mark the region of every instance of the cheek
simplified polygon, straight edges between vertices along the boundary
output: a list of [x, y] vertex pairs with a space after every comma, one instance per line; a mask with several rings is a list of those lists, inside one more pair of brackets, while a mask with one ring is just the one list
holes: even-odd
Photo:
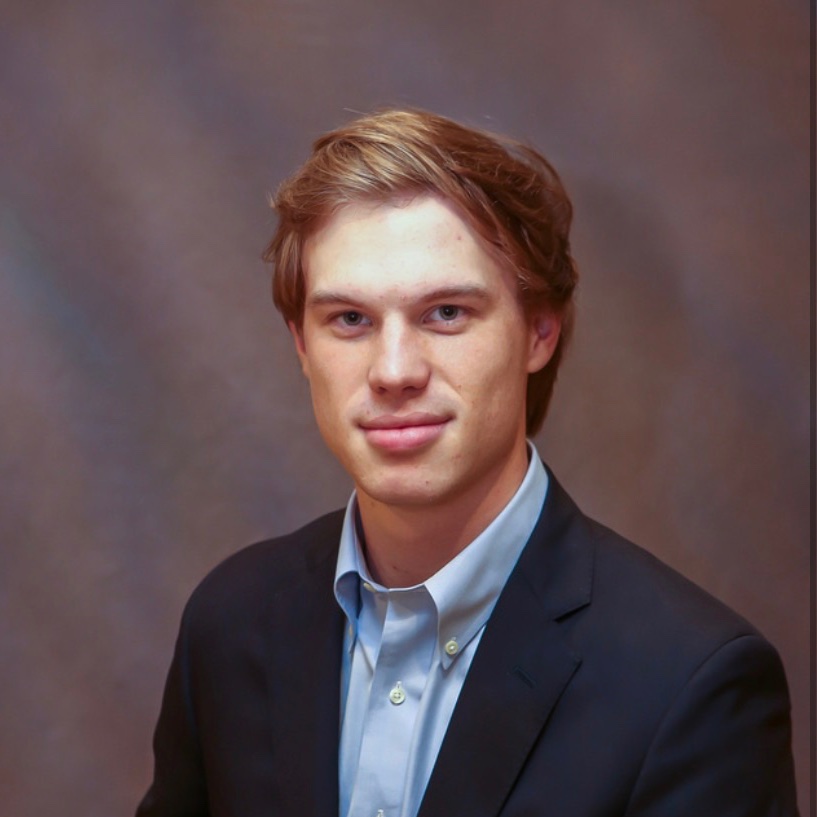
[[316, 417], [320, 420], [323, 415], [327, 412], [334, 401], [333, 393], [334, 385], [333, 381], [328, 375], [326, 367], [319, 365], [315, 365], [314, 360], [310, 367], [309, 385], [314, 409]]
[[492, 398], [506, 393], [511, 394], [519, 390], [520, 383], [523, 392], [527, 379], [527, 371], [526, 362], [515, 338], [511, 335], [506, 343], [487, 342], [480, 344], [469, 344], [459, 351], [451, 370], [454, 374], [454, 380], [462, 391], [474, 392], [475, 399]]
[[323, 430], [337, 429], [342, 426], [354, 400], [354, 379], [348, 369], [343, 366], [342, 361], [325, 356], [317, 366], [313, 361], [309, 382], [314, 413], [319, 427]]
[[472, 417], [488, 429], [518, 423], [520, 417], [524, 418], [528, 374], [524, 359], [518, 349], [514, 349], [512, 340], [507, 346], [499, 347], [489, 344], [469, 348], [466, 358], [468, 367], [467, 374], [460, 368], [461, 377], [451, 380]]

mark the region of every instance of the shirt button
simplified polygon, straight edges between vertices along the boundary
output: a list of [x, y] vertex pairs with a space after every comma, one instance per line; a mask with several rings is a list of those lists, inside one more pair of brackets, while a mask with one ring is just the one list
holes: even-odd
[[389, 693], [389, 698], [392, 704], [399, 705], [405, 701], [406, 695], [404, 690], [402, 687], [401, 682], [398, 681], [393, 689]]
[[375, 588], [368, 581], [364, 581], [363, 583], [363, 587], [368, 591], [373, 593], [375, 592]]
[[456, 655], [459, 649], [459, 646], [456, 639], [451, 639], [444, 645], [445, 652], [450, 656]]

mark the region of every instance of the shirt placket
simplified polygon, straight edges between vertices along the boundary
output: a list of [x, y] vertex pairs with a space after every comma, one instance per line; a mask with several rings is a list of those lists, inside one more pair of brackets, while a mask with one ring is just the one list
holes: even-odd
[[436, 635], [436, 614], [432, 600], [424, 588], [401, 591], [382, 591], [388, 599], [381, 641], [373, 674], [354, 790], [348, 814], [377, 817], [400, 817], [406, 782], [406, 777], [418, 712], [434, 651]]

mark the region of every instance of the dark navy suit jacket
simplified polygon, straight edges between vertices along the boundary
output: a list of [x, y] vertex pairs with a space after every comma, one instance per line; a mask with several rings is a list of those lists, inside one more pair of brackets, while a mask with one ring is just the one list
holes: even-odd
[[[548, 496], [540, 519], [491, 616], [459, 698], [419, 811], [422, 817], [790, 817], [797, 814], [791, 753], [789, 702], [784, 672], [775, 650], [747, 622], [644, 551], [584, 516], [552, 476]], [[343, 512], [335, 512], [290, 535], [251, 546], [227, 559], [202, 582], [186, 606], [155, 735], [155, 776], [137, 817], [336, 817], [338, 810], [339, 687], [343, 618], [333, 596], [333, 580]]]

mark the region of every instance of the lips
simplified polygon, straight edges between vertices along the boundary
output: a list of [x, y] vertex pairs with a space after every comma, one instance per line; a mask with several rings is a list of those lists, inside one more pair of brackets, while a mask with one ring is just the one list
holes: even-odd
[[369, 445], [387, 452], [410, 452], [427, 446], [439, 437], [450, 419], [448, 416], [423, 413], [414, 413], [404, 416], [384, 415], [359, 423]]

